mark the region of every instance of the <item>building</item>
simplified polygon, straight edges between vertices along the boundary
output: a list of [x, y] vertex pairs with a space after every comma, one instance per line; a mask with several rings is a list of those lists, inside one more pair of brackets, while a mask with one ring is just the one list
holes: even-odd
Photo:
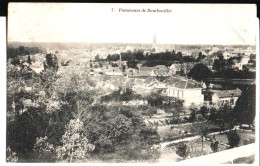
[[165, 95], [172, 97], [175, 97], [184, 100], [184, 106], [189, 106], [192, 104], [198, 105], [203, 104], [204, 99], [204, 95], [202, 93], [202, 88], [201, 83], [198, 82], [194, 80], [189, 79], [185, 77], [177, 76], [173, 77], [171, 77], [165, 80], [164, 83], [166, 84], [166, 88]]
[[139, 67], [139, 76], [152, 76], [153, 72], [153, 69], [156, 69], [153, 67]]
[[168, 68], [170, 68], [172, 75], [179, 74], [181, 71], [181, 64], [173, 64]]
[[250, 57], [249, 56], [246, 56], [242, 57], [240, 61], [234, 61], [234, 65], [233, 66], [234, 68], [238, 68], [240, 70], [244, 69], [243, 68], [243, 66], [248, 64], [250, 60]]
[[173, 64], [169, 67], [171, 71], [171, 72], [173, 75], [176, 74], [186, 74], [197, 64], [199, 63], [196, 62], [184, 62], [186, 63], [178, 64]]
[[121, 76], [123, 76], [123, 72], [118, 68], [110, 68], [108, 69], [107, 69], [103, 72], [107, 75]]
[[168, 69], [153, 69], [152, 72], [152, 76], [168, 76], [171, 74], [169, 72], [171, 71]]
[[241, 96], [242, 92], [241, 90], [237, 88], [238, 89], [232, 90], [218, 90], [212, 89], [204, 92], [205, 98], [205, 102], [209, 104], [210, 105], [220, 106], [226, 104], [230, 105], [230, 106], [234, 107], [238, 98]]
[[154, 33], [153, 42], [153, 49], [152, 47], [153, 52], [156, 52], [157, 50], [156, 41], [156, 37]]

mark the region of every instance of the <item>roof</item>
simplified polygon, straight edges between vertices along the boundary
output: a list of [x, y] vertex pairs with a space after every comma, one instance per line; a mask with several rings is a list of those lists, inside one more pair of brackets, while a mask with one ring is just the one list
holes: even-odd
[[149, 70], [140, 70], [139, 72], [140, 76], [151, 76], [152, 72], [151, 73], [152, 69]]
[[153, 69], [157, 69], [154, 67], [139, 67], [139, 71], [151, 71]]
[[202, 88], [201, 84], [198, 82], [194, 80], [189, 79], [185, 77], [175, 76], [176, 77], [171, 77], [165, 80], [164, 83], [166, 83], [169, 87], [169, 85], [177, 88], [183, 89], [187, 89]]
[[155, 78], [154, 77], [150, 77], [148, 78], [144, 81], [145, 84], [158, 83], [160, 82]]
[[166, 69], [168, 68], [164, 65], [156, 65], [155, 68], [158, 69]]
[[216, 93], [219, 98], [233, 97], [237, 97], [241, 96], [242, 91], [241, 90], [237, 88], [238, 89], [232, 90], [221, 90], [215, 91], [215, 95]]
[[135, 81], [135, 85], [143, 85], [144, 80], [140, 79], [136, 79]]
[[182, 66], [182, 64], [173, 64], [169, 67], [172, 68], [181, 68]]
[[167, 70], [161, 69], [157, 70], [153, 70], [155, 76], [156, 75], [161, 75], [165, 76], [168, 75], [168, 74], [170, 70], [166, 69]]

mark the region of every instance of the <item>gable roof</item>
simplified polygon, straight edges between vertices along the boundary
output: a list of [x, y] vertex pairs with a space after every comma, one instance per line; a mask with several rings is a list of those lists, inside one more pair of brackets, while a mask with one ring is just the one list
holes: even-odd
[[198, 82], [194, 80], [189, 79], [185, 77], [177, 76], [178, 77], [174, 76], [176, 77], [171, 77], [165, 80], [164, 83], [165, 83], [169, 86], [171, 86], [182, 89], [187, 89], [202, 88], [201, 83]]
[[170, 67], [171, 69], [176, 68], [180, 69], [182, 66], [182, 64], [172, 64]]
[[136, 85], [143, 85], [144, 80], [140, 79], [136, 79], [135, 82]]
[[162, 76], [160, 75], [164, 76], [168, 75], [168, 74], [170, 70], [166, 69], [167, 70], [163, 69], [159, 69], [157, 70], [153, 70], [155, 76], [156, 75]]
[[152, 70], [140, 70], [139, 73], [140, 76], [151, 76], [152, 74]]
[[164, 65], [156, 65], [155, 68], [158, 69], [166, 69], [168, 68]]
[[160, 82], [155, 78], [154, 77], [150, 77], [148, 78], [144, 81], [145, 84], [158, 83]]

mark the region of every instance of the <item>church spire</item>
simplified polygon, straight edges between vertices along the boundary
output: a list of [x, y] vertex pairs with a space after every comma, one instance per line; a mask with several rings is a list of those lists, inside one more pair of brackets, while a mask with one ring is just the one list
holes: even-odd
[[156, 36], [154, 32], [153, 43], [153, 49], [155, 52], [157, 48], [156, 47]]

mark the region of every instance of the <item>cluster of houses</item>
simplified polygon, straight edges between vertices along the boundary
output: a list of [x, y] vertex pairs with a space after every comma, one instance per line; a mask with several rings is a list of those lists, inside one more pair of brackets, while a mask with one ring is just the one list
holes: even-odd
[[171, 66], [167, 67], [164, 65], [159, 65], [151, 67], [138, 66], [138, 69], [128, 68], [127, 67], [127, 62], [125, 61], [116, 61], [112, 63], [117, 65], [114, 67], [110, 64], [107, 62], [102, 62], [102, 64], [99, 63], [101, 62], [91, 62], [87, 67], [89, 70], [90, 75], [105, 75], [120, 76], [139, 77], [160, 76], [172, 76], [177, 74], [180, 75], [185, 75], [198, 63], [196, 62], [187, 62], [179, 64], [179, 63], [172, 64]]
[[207, 86], [205, 83], [196, 81], [183, 76], [179, 76], [175, 75], [176, 76], [171, 76], [164, 80], [160, 81], [155, 77], [152, 76], [148, 77], [136, 77], [132, 78], [128, 77], [113, 76], [113, 77], [109, 76], [105, 76], [101, 77], [97, 83], [97, 88], [103, 89], [105, 93], [109, 94], [120, 87], [125, 88], [130, 88], [138, 94], [143, 95], [141, 96], [146, 96], [151, 94], [151, 92], [161, 91], [161, 94], [167, 96], [171, 97], [175, 97], [184, 101], [184, 106], [189, 106], [192, 104], [198, 105], [217, 106], [224, 104], [228, 104], [233, 107], [234, 107], [237, 100], [240, 95], [241, 97], [241, 90], [237, 88], [237, 89], [224, 90], [218, 86], [214, 86], [211, 84]]

